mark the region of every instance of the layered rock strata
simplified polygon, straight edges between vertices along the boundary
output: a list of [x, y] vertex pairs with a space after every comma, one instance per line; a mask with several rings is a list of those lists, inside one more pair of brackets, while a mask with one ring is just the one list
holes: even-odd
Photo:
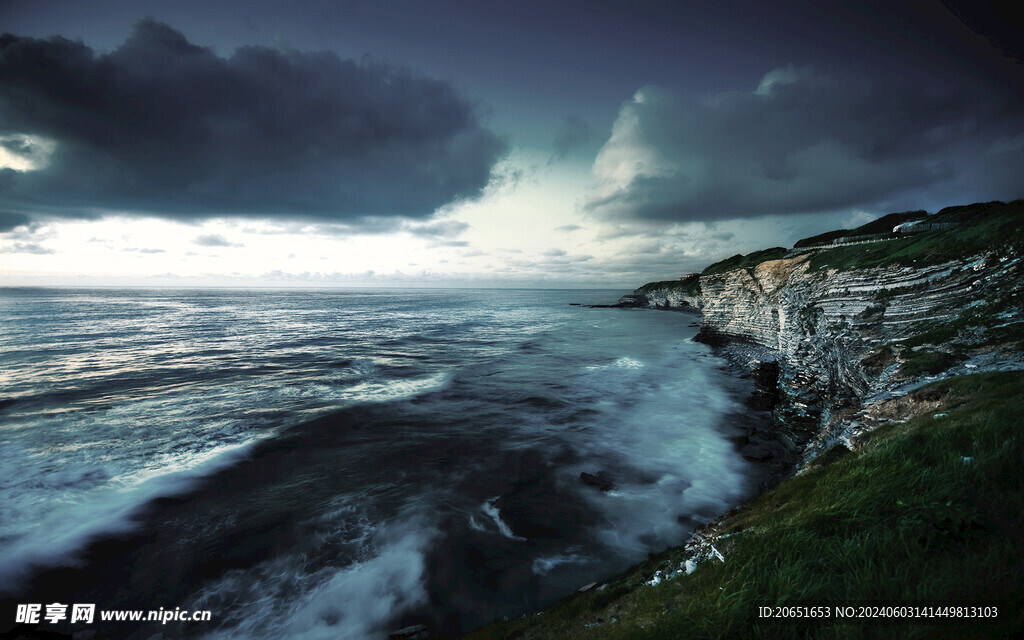
[[[915, 347], [948, 355], [951, 374], [982, 370], [999, 361], [970, 346], [986, 344], [986, 331], [998, 325], [1024, 327], [1018, 310], [1024, 297], [1024, 260], [1019, 254], [988, 254], [926, 266], [897, 266], [839, 270], [835, 269], [811, 270], [810, 254], [763, 262], [756, 266], [700, 277], [698, 297], [667, 287], [638, 289], [628, 300], [637, 305], [640, 295], [651, 308], [699, 309], [703, 317], [699, 340], [715, 345], [757, 344], [769, 354], [745, 362], [755, 375], [756, 389], [753, 403], [757, 408], [773, 408], [777, 435], [806, 459], [838, 441], [846, 441], [870, 427], [863, 419], [867, 402], [898, 389], [902, 381], [900, 364], [914, 353], [902, 341], [936, 327], [962, 327], [940, 343]], [[982, 314], [992, 311], [985, 326], [962, 321], [967, 313]], [[777, 389], [771, 389], [771, 377], [778, 377]]]

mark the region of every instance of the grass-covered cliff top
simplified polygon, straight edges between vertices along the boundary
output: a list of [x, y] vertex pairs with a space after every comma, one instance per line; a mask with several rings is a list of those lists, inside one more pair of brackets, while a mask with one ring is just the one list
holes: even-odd
[[810, 270], [830, 268], [844, 269], [896, 265], [924, 265], [933, 264], [990, 251], [1001, 252], [1024, 247], [1024, 200], [1008, 203], [994, 202], [947, 208], [928, 218], [927, 223], [952, 223], [959, 226], [952, 228], [905, 234], [897, 238], [876, 243], [834, 247], [814, 252], [810, 258]]
[[925, 210], [912, 211], [888, 214], [859, 227], [853, 229], [835, 230], [799, 240], [794, 244], [794, 248], [806, 247], [821, 243], [827, 243], [842, 238], [869, 235], [891, 233], [894, 227], [905, 222], [925, 219], [928, 215]]
[[[901, 405], [905, 422], [891, 422], [871, 433], [870, 441], [855, 453], [838, 448], [818, 458], [817, 466], [789, 480], [719, 520], [716, 547], [725, 560], [707, 560], [688, 575], [679, 575], [656, 586], [645, 584], [657, 570], [672, 572], [686, 559], [683, 548], [672, 549], [609, 581], [603, 588], [570, 597], [538, 615], [491, 625], [468, 636], [475, 639], [738, 638], [840, 638], [885, 637], [936, 638], [1005, 637], [1024, 631], [1024, 478], [1019, 465], [1024, 456], [1024, 436], [1018, 427], [1019, 399], [1024, 393], [1024, 371], [972, 375], [937, 382], [913, 392]], [[759, 606], [806, 605], [858, 605], [867, 604], [995, 605], [999, 616], [956, 623], [946, 618], [870, 626], [860, 623], [767, 623], [756, 618]]]
[[647, 294], [656, 290], [660, 290], [677, 291], [683, 295], [692, 296], [699, 296], [701, 292], [699, 284], [699, 274], [694, 274], [679, 280], [662, 281], [647, 283], [635, 291], [641, 294]]
[[[810, 257], [810, 269], [814, 271], [830, 268], [842, 269], [904, 265], [924, 266], [990, 251], [1003, 252], [1011, 249], [1024, 250], [1024, 201], [1019, 200], [1008, 203], [992, 202], [950, 207], [928, 217], [924, 211], [892, 213], [852, 230], [837, 230], [802, 239], [793, 248], [803, 248]], [[743, 255], [738, 254], [708, 266], [700, 275], [708, 276], [743, 268], [750, 269], [763, 262], [780, 259], [790, 252], [780, 246]], [[685, 280], [647, 283], [637, 293], [644, 293], [657, 289], [678, 289], [689, 295], [699, 295], [699, 278], [692, 277]], [[919, 219], [929, 224], [950, 223], [957, 226], [951, 228], [901, 234], [890, 233], [897, 224]], [[888, 238], [878, 242], [807, 249], [812, 245], [840, 238], [881, 234]]]
[[752, 268], [762, 262], [783, 258], [787, 254], [787, 249], [782, 247], [774, 247], [767, 249], [758, 251], [744, 255], [738, 254], [726, 259], [712, 264], [705, 268], [701, 275], [705, 276], [734, 270], [744, 268]]

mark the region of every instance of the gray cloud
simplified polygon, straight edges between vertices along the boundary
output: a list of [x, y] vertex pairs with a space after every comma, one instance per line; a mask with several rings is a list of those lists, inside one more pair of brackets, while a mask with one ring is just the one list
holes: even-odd
[[17, 242], [10, 246], [3, 248], [0, 253], [23, 253], [41, 255], [56, 253], [53, 249], [46, 248], [37, 243], [25, 243]]
[[470, 225], [464, 222], [453, 220], [441, 220], [425, 224], [419, 223], [406, 224], [405, 229], [412, 234], [417, 236], [431, 238], [454, 237], [459, 235], [468, 229]]
[[348, 236], [382, 234], [392, 233], [403, 229], [406, 225], [406, 220], [401, 218], [382, 216], [368, 216], [358, 218], [342, 223], [337, 222], [310, 224], [306, 222], [282, 222], [276, 219], [276, 224], [271, 228], [266, 228], [258, 232], [265, 235], [286, 234], [310, 234], [326, 236]]
[[940, 203], [1013, 198], [1024, 195], [1024, 118], [1014, 95], [1020, 89], [1004, 89], [1002, 95], [973, 86], [934, 88], [896, 81], [885, 84], [863, 79], [837, 78], [791, 67], [768, 72], [755, 92], [685, 98], [647, 87], [622, 107], [610, 137], [595, 160], [594, 171], [602, 183], [584, 205], [585, 210], [610, 219], [701, 220], [830, 211], [852, 208], [920, 202], [924, 195]]
[[571, 152], [585, 145], [592, 137], [592, 131], [588, 122], [580, 116], [570, 115], [565, 118], [553, 142], [555, 150], [552, 160], [563, 159]]
[[580, 226], [575, 224], [568, 224], [570, 225], [565, 225], [557, 227], [553, 230], [563, 232], [570, 232], [583, 229], [584, 228]]
[[17, 227], [29, 224], [30, 220], [29, 216], [23, 214], [7, 212], [0, 212], [0, 233], [11, 231]]
[[629, 248], [629, 252], [635, 254], [660, 254], [663, 250], [663, 245], [661, 239], [652, 239], [634, 243]]
[[[99, 55], [80, 42], [54, 37], [44, 40], [6, 34], [0, 37], [0, 135], [14, 136], [6, 144], [22, 155], [50, 148], [49, 158], [37, 158], [38, 171], [0, 170], [0, 199], [10, 211], [82, 218], [109, 210], [185, 218], [239, 215], [358, 223], [365, 216], [425, 217], [449, 201], [478, 196], [506, 144], [480, 124], [476, 107], [449, 85], [403, 69], [370, 61], [341, 60], [335, 53], [284, 51], [262, 47], [242, 47], [227, 59], [193, 43], [168, 26], [148, 18], [138, 23], [130, 37], [115, 51]], [[32, 142], [55, 141], [56, 147]]]
[[576, 255], [570, 256], [566, 259], [570, 262], [576, 263], [593, 261], [594, 256], [587, 254], [580, 254]]
[[219, 234], [210, 234], [196, 237], [193, 242], [197, 245], [208, 247], [240, 247], [244, 245], [232, 243], [223, 236]]
[[543, 252], [543, 256], [555, 257], [564, 256], [568, 253], [561, 249], [555, 248], [551, 248]]

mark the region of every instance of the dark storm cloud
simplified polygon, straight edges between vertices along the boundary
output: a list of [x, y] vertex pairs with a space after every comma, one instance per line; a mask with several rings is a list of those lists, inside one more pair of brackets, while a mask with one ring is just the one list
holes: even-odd
[[767, 73], [757, 90], [688, 98], [646, 87], [622, 108], [612, 133], [595, 162], [595, 171], [604, 184], [585, 204], [585, 209], [608, 217], [682, 221], [830, 211], [908, 201], [927, 195], [948, 202], [1016, 198], [1024, 194], [1024, 121], [1012, 87], [1001, 94], [971, 86], [941, 87], [830, 76], [790, 67]]
[[1012, 4], [1001, 5], [996, 3], [958, 0], [942, 0], [945, 6], [973, 31], [986, 39], [992, 47], [1019, 63], [1024, 61], [1024, 27], [1019, 15]]
[[30, 218], [23, 214], [7, 212], [0, 212], [0, 233], [10, 231], [19, 226], [25, 225], [30, 222]]
[[193, 43], [167, 25], [148, 19], [138, 22], [128, 40], [109, 54], [97, 54], [80, 42], [55, 37], [45, 40], [8, 35], [0, 36], [0, 131], [12, 153], [32, 154], [31, 141], [50, 140], [57, 142], [44, 169], [25, 172], [3, 171], [0, 196], [8, 208], [23, 212], [80, 217], [85, 210], [138, 212], [180, 218], [243, 214], [354, 223], [365, 216], [425, 216], [454, 199], [476, 196], [486, 184], [493, 165], [504, 150], [504, 143], [479, 123], [476, 107], [449, 85], [402, 69], [368, 61], [343, 60], [331, 52], [309, 53], [245, 46], [226, 59]]

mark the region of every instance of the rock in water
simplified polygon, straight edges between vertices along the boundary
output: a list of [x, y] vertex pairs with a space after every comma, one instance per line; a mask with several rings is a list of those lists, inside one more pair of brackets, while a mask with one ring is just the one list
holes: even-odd
[[639, 307], [646, 306], [647, 300], [645, 296], [641, 294], [627, 294], [620, 298], [616, 306], [621, 307]]
[[597, 488], [603, 491], [608, 491], [614, 488], [614, 483], [605, 471], [599, 471], [596, 475], [587, 473], [585, 472], [581, 473], [581, 480], [586, 484]]
[[388, 635], [389, 640], [428, 640], [430, 637], [426, 625], [421, 624], [409, 626], [393, 632]]

